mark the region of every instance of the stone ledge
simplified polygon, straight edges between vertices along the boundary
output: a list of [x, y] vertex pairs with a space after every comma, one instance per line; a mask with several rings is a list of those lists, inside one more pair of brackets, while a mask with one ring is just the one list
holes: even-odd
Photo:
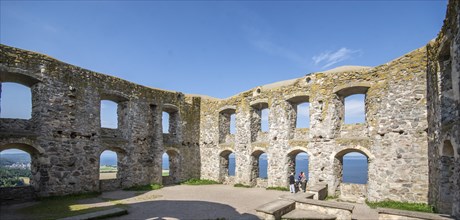
[[386, 219], [381, 217], [381, 215], [393, 215], [398, 216], [402, 218], [408, 218], [406, 217], [417, 219], [438, 220], [445, 220], [454, 219], [449, 217], [438, 215], [440, 214], [427, 213], [412, 211], [400, 210], [396, 209], [384, 208], [377, 208], [377, 211], [379, 215], [379, 219]]
[[113, 144], [111, 143], [124, 144], [129, 142], [129, 141], [123, 138], [119, 137], [115, 137], [101, 136], [101, 141], [104, 143]]
[[22, 137], [29, 138], [36, 138], [39, 136], [33, 132], [23, 131], [0, 131], [0, 137], [5, 138], [24, 138]]
[[114, 208], [112, 209], [94, 212], [70, 217], [59, 219], [60, 220], [84, 220], [99, 219], [111, 217], [114, 217], [128, 214], [128, 212], [126, 209], [118, 208]]
[[294, 201], [297, 199], [313, 199], [314, 195], [314, 193], [297, 193], [295, 194], [281, 195], [280, 198], [283, 199], [295, 200]]
[[319, 183], [315, 185], [308, 188], [307, 192], [315, 194], [313, 198], [317, 200], [323, 200], [327, 197], [328, 191], [328, 185], [324, 183]]
[[256, 142], [252, 142], [251, 145], [253, 147], [266, 148], [270, 146], [270, 143], [267, 141], [258, 141]]
[[336, 202], [330, 201], [326, 201], [318, 200], [303, 198], [297, 198], [293, 201], [300, 203], [317, 206], [321, 206], [331, 208], [346, 210], [352, 212], [354, 208], [354, 205]]
[[282, 216], [281, 219], [286, 220], [292, 220], [297, 219], [302, 220], [306, 219], [313, 220], [335, 220], [336, 218], [336, 216], [329, 215], [321, 213], [315, 211], [307, 210], [296, 209]]
[[279, 219], [285, 214], [295, 209], [296, 205], [294, 201], [290, 200], [280, 199], [278, 199], [262, 205], [258, 207], [255, 209], [260, 219]]

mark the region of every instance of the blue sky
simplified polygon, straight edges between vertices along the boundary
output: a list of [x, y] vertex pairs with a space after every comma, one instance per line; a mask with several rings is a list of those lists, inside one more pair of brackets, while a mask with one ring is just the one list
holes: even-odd
[[356, 65], [373, 66], [383, 64], [406, 53], [423, 46], [437, 35], [445, 15], [447, 1], [233, 1], [96, 1], [7, 1], [1, 0], [1, 43], [46, 54], [63, 61], [92, 70], [112, 75], [147, 86], [180, 91], [185, 93], [204, 94], [220, 98], [225, 98], [260, 85], [287, 79], [301, 77], [305, 74], [344, 65]]
[[[202, 94], [220, 98], [225, 98], [258, 86], [283, 80], [301, 77], [309, 73], [346, 65], [376, 66], [385, 63], [426, 44], [438, 34], [444, 20], [447, 2], [443, 0], [423, 1], [207, 1], [9, 1], [1, 0], [0, 5], [0, 42], [7, 45], [43, 53], [65, 62], [98, 72], [119, 77], [142, 85], [194, 94]], [[31, 97], [18, 92], [14, 85], [8, 89], [5, 85], [2, 92], [1, 117], [23, 117], [28, 114], [24, 109], [31, 109], [19, 102]], [[363, 107], [358, 104], [351, 107], [359, 110]]]

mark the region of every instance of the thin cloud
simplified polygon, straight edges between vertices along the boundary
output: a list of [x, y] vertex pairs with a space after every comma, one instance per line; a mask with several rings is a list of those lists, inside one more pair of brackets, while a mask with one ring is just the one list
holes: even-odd
[[259, 40], [252, 43], [258, 48], [262, 50], [271, 55], [276, 55], [287, 59], [294, 62], [304, 65], [306, 64], [306, 59], [297, 53], [284, 47], [267, 40]]
[[362, 99], [357, 97], [357, 98], [345, 100], [345, 123], [361, 123], [365, 122], [365, 108], [364, 99]]
[[334, 52], [327, 51], [320, 54], [312, 57], [313, 60], [316, 66], [317, 65], [323, 64], [322, 68], [326, 68], [339, 62], [352, 58], [353, 55], [361, 53], [360, 52], [360, 50], [352, 50], [345, 47], [343, 47], [338, 50]]
[[345, 111], [352, 116], [359, 116], [364, 115], [364, 108], [365, 110], [364, 102], [360, 100], [350, 100], [346, 102], [345, 107]]

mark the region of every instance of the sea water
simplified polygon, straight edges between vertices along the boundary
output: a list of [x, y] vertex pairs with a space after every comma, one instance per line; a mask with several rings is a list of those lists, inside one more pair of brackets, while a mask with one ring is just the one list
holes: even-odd
[[[368, 177], [368, 165], [366, 157], [353, 157], [343, 157], [343, 177], [342, 181], [346, 183], [366, 184]], [[299, 156], [296, 160], [296, 166], [295, 173], [296, 179], [301, 171], [305, 172], [308, 180], [309, 176], [308, 158], [299, 158]], [[268, 159], [261, 158], [259, 161], [260, 178], [267, 178]], [[101, 165], [108, 165], [117, 166], [117, 157], [101, 157]], [[235, 158], [230, 156], [229, 161], [229, 175], [234, 177], [235, 173]], [[168, 169], [169, 165], [169, 161], [166, 159], [164, 159], [162, 165], [163, 169]]]

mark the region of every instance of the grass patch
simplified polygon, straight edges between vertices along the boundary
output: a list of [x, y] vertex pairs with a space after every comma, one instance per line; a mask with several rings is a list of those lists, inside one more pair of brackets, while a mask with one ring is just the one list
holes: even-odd
[[181, 183], [181, 184], [190, 185], [205, 185], [220, 184], [220, 183], [213, 180], [203, 179], [192, 178], [188, 180]]
[[290, 191], [288, 187], [267, 187], [266, 190], [271, 190], [286, 191]]
[[162, 176], [169, 176], [169, 170], [162, 170]]
[[117, 170], [117, 167], [113, 166], [100, 166], [100, 173], [113, 173], [115, 172], [116, 174]]
[[335, 195], [333, 196], [329, 196], [329, 195], [324, 199], [327, 200], [335, 200], [339, 198], [339, 197]]
[[414, 203], [402, 202], [390, 201], [372, 202], [366, 201], [367, 205], [374, 209], [378, 207], [384, 208], [388, 208], [404, 210], [413, 211], [423, 212], [432, 213], [434, 212], [434, 208], [431, 206], [427, 204], [421, 203]]
[[110, 209], [116, 207], [122, 207], [121, 205], [115, 204], [113, 206], [97, 207], [93, 207], [92, 204], [81, 204], [77, 201], [84, 199], [88, 199], [97, 197], [101, 193], [89, 193], [83, 194], [64, 196], [60, 196], [50, 197], [40, 199], [38, 204], [28, 207], [17, 210], [21, 213], [31, 218], [29, 219], [56, 219], [78, 215], [84, 214], [92, 212]]
[[123, 190], [128, 191], [147, 191], [161, 189], [163, 186], [160, 184], [153, 183], [153, 184], [144, 185], [140, 186], [133, 186], [128, 188], [124, 188]]
[[251, 186], [242, 184], [240, 183], [236, 183], [238, 184], [234, 184], [234, 187], [249, 188], [251, 188]]

